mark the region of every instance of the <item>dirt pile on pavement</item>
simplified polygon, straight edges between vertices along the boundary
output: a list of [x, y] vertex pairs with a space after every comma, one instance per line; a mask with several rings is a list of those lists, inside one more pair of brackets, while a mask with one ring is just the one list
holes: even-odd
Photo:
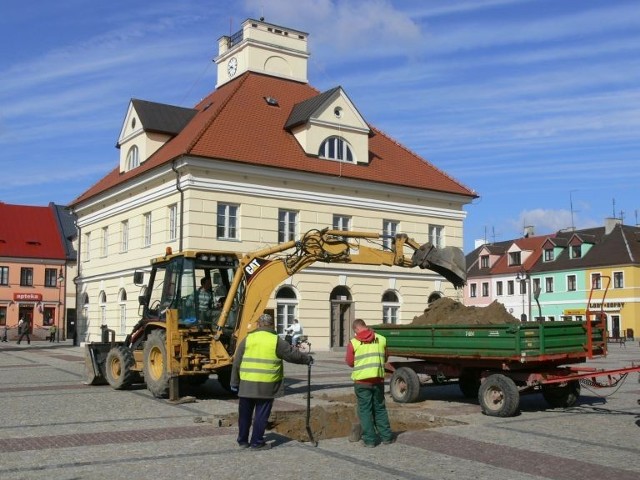
[[449, 325], [462, 325], [466, 324], [483, 325], [517, 323], [520, 321], [506, 311], [504, 305], [496, 301], [492, 302], [488, 307], [465, 306], [461, 303], [449, 298], [444, 297], [435, 301], [426, 309], [422, 315], [414, 317], [412, 324], [417, 326], [424, 325], [436, 325], [440, 324]]
[[[331, 403], [313, 406], [310, 411], [309, 424], [315, 440], [344, 437], [349, 437], [352, 432], [353, 425], [357, 423], [356, 403], [355, 395], [332, 396], [321, 394], [317, 398]], [[396, 433], [413, 430], [418, 430], [450, 425], [458, 425], [462, 422], [440, 417], [421, 411], [424, 407], [417, 404], [413, 405], [401, 404], [390, 401], [386, 403], [392, 430]], [[272, 411], [267, 429], [297, 441], [306, 442], [310, 440], [306, 428], [306, 409], [290, 411]], [[222, 427], [237, 425], [237, 414], [233, 413], [213, 418], [208, 421]], [[205, 421], [198, 416], [198, 421]]]

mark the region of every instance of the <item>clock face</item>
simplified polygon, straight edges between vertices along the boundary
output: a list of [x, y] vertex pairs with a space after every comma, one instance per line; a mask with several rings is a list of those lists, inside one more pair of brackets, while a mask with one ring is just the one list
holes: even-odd
[[229, 77], [233, 77], [235, 74], [237, 70], [237, 59], [234, 57], [229, 60], [227, 68]]

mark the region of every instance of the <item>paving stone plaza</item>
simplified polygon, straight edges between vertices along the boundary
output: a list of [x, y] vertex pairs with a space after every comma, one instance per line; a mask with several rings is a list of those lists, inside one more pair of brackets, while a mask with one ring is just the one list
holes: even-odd
[[[302, 479], [421, 479], [438, 480], [483, 479], [502, 480], [525, 479], [592, 480], [607, 478], [622, 480], [640, 479], [640, 385], [637, 373], [630, 374], [618, 388], [592, 391], [583, 387], [578, 405], [569, 409], [549, 409], [540, 395], [523, 396], [520, 415], [508, 419], [483, 416], [477, 403], [463, 398], [456, 384], [422, 387], [420, 403], [400, 407], [456, 421], [456, 425], [398, 432], [397, 443], [366, 449], [345, 437], [320, 440], [317, 447], [271, 432], [266, 438], [274, 447], [269, 451], [249, 452], [236, 448], [236, 425], [219, 424], [207, 420], [237, 411], [237, 400], [220, 388], [214, 376], [206, 383], [193, 403], [174, 403], [153, 398], [144, 387], [118, 392], [107, 386], [84, 386], [84, 348], [65, 343], [32, 342], [31, 346], [0, 343], [0, 479], [24, 479]], [[343, 363], [342, 352], [316, 352], [312, 375], [312, 405], [322, 403], [327, 395], [344, 395], [351, 392], [350, 369]], [[287, 395], [275, 402], [274, 411], [306, 409], [307, 366], [285, 364]], [[611, 346], [609, 357], [589, 363], [594, 367], [610, 369], [640, 362], [640, 347], [637, 341]]]

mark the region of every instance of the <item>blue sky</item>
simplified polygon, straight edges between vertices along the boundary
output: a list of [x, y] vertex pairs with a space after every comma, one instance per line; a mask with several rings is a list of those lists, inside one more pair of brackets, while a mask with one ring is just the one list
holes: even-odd
[[83, 0], [3, 0], [0, 9], [0, 42], [4, 46], [0, 61], [0, 202], [31, 205], [67, 204], [118, 164], [118, 150], [114, 147], [131, 97], [190, 107], [215, 88], [217, 38], [238, 30], [245, 18], [257, 18], [310, 33], [309, 83], [322, 91], [341, 84], [366, 120], [480, 194], [480, 198], [466, 207], [464, 252], [472, 250], [475, 239], [506, 240], [521, 236], [524, 225], [533, 225], [537, 235], [572, 226], [581, 228], [603, 225], [604, 217], [623, 216], [625, 224], [640, 223], [640, 6], [636, 0], [332, 0], [176, 0], [90, 2]]

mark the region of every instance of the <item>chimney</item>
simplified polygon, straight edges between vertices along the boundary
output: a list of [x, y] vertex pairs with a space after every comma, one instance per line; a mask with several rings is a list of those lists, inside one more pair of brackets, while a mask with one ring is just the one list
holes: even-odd
[[526, 238], [531, 237], [535, 235], [534, 226], [525, 226], [524, 228], [523, 237]]
[[610, 218], [605, 218], [605, 235], [607, 235], [611, 233], [616, 226], [622, 224], [622, 220], [617, 218], [613, 218], [609, 217]]

